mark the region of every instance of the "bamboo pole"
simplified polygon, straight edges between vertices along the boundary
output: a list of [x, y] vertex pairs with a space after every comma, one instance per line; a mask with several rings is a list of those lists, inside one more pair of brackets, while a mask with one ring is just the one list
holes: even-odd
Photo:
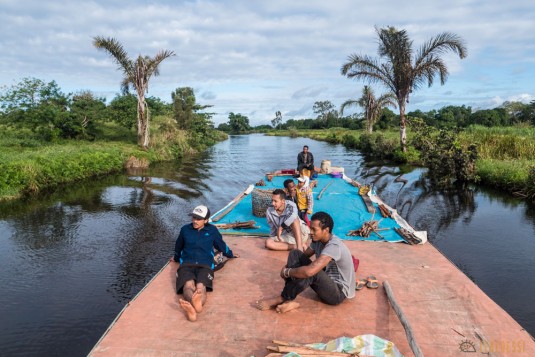
[[326, 190], [333, 182], [334, 181], [330, 181], [321, 191], [320, 194], [319, 194], [317, 199], [320, 200], [321, 198], [321, 197]]
[[391, 305], [404, 328], [406, 333], [407, 338], [410, 346], [415, 356], [416, 357], [422, 357], [424, 356], [419, 347], [414, 336], [414, 334], [409, 322], [406, 316], [403, 312], [395, 297], [391, 287], [387, 281], [383, 281], [383, 285], [387, 296]]
[[248, 188], [238, 195], [226, 209], [220, 213], [218, 213], [216, 217], [212, 219], [212, 222], [217, 222], [220, 220], [227, 214], [244, 198], [254, 189], [254, 185], [250, 185]]

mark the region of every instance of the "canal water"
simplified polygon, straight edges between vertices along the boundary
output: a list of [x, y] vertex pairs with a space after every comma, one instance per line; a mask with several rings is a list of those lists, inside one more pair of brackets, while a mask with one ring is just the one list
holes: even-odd
[[428, 230], [429, 240], [529, 332], [535, 335], [535, 207], [501, 193], [477, 187], [462, 190], [436, 191], [422, 178], [422, 169], [401, 168], [367, 161], [357, 152], [344, 147], [302, 138], [271, 137], [256, 135], [233, 136], [196, 157], [175, 163], [162, 163], [143, 171], [74, 183], [30, 199], [0, 204], [0, 355], [5, 356], [86, 356], [120, 310], [155, 275], [171, 256], [180, 227], [189, 221], [188, 212], [198, 204], [207, 204], [214, 213], [250, 184], [256, 182], [268, 171], [295, 167], [297, 153], [308, 143], [318, 166], [323, 159], [329, 159], [333, 166], [343, 166], [347, 175], [362, 183], [372, 184], [383, 199], [398, 210], [417, 230]]

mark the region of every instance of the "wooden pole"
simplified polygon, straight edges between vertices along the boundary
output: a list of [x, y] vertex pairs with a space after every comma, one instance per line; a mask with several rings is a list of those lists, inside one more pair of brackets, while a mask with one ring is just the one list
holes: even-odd
[[321, 191], [320, 194], [319, 194], [317, 199], [320, 200], [321, 198], [321, 197], [326, 190], [333, 182], [334, 181], [330, 181]]
[[390, 303], [405, 330], [408, 341], [411, 348], [415, 356], [416, 357], [422, 357], [424, 356], [416, 342], [413, 331], [408, 320], [403, 312], [394, 295], [392, 289], [390, 285], [387, 281], [383, 281], [383, 286]]
[[250, 185], [249, 187], [237, 196], [233, 201], [224, 211], [220, 213], [214, 218], [212, 218], [212, 222], [217, 222], [220, 220], [227, 214], [244, 198], [252, 191], [252, 189]]

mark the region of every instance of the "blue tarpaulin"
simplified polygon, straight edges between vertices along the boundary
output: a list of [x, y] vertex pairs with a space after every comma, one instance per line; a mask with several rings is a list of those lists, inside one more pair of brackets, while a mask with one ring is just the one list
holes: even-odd
[[[369, 213], [363, 200], [358, 192], [358, 188], [353, 186], [342, 178], [333, 178], [327, 174], [320, 174], [317, 179], [318, 183], [313, 189], [314, 205], [314, 212], [324, 211], [330, 214], [334, 221], [334, 234], [343, 239], [350, 240], [361, 240], [399, 242], [404, 240], [393, 229], [401, 226], [393, 219], [382, 217], [376, 203], [372, 203], [376, 209], [376, 214]], [[242, 234], [269, 235], [269, 228], [265, 217], [255, 217], [252, 212], [252, 194], [248, 194], [227, 214], [216, 224], [241, 222], [254, 220], [259, 228], [251, 229], [220, 229], [221, 233]], [[362, 227], [363, 223], [372, 219], [379, 221], [379, 229], [385, 229], [379, 231], [380, 237], [372, 232], [368, 238], [357, 236], [346, 236], [350, 230], [356, 230]], [[264, 178], [266, 186], [254, 188], [269, 190], [277, 188], [283, 188], [283, 182], [292, 176], [274, 176], [271, 182]], [[328, 185], [327, 189], [323, 193], [318, 201], [319, 192]], [[218, 216], [218, 211], [213, 218]], [[297, 185], [297, 180], [293, 180]]]

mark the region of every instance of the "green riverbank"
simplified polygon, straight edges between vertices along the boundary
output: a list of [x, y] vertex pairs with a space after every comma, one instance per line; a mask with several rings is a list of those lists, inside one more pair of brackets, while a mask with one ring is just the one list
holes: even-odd
[[52, 143], [40, 140], [29, 132], [13, 129], [6, 126], [1, 128], [3, 133], [0, 143], [2, 154], [0, 158], [0, 200], [16, 199], [46, 189], [75, 181], [122, 171], [129, 167], [146, 167], [154, 162], [175, 160], [185, 156], [192, 155], [210, 145], [227, 138], [227, 134], [214, 130], [205, 134], [202, 146], [194, 144], [200, 141], [191, 132], [177, 129], [170, 118], [162, 117], [154, 120], [151, 124], [151, 148], [147, 151], [141, 150], [136, 144], [136, 133], [111, 123], [106, 124], [102, 135], [95, 141], [73, 140], [60, 140]]

